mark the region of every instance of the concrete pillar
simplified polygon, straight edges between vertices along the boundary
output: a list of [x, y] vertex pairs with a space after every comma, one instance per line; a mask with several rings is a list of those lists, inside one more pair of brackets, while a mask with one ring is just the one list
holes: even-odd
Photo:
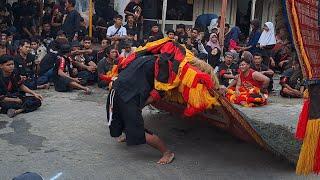
[[162, 28], [161, 29], [164, 34], [165, 34], [165, 29], [166, 19], [167, 5], [167, 0], [163, 0], [163, 4], [162, 15]]

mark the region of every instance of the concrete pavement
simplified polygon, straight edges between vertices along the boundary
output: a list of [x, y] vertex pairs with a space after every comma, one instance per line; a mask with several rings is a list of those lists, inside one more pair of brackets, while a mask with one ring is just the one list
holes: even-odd
[[161, 137], [176, 154], [176, 159], [171, 165], [163, 166], [154, 163], [161, 157], [158, 152], [145, 145], [134, 147], [128, 147], [124, 144], [120, 144], [110, 137], [105, 121], [105, 106], [106, 92], [99, 89], [94, 89], [94, 95], [86, 96], [76, 91], [71, 93], [57, 93], [52, 90], [40, 92], [46, 97], [42, 107], [37, 111], [32, 113], [19, 115], [13, 119], [9, 119], [4, 115], [0, 115], [0, 180], [6, 180], [28, 171], [39, 173], [47, 180], [61, 172], [59, 179], [95, 179], [99, 180], [112, 179], [227, 179], [318, 179], [316, 176], [302, 177], [296, 176], [294, 166], [268, 152], [263, 151], [257, 147], [238, 140], [231, 136], [203, 122], [182, 119], [167, 113], [158, 113], [145, 108], [144, 113], [146, 127]]

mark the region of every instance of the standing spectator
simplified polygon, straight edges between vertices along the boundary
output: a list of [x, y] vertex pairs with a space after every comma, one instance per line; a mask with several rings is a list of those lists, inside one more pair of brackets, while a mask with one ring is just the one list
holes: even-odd
[[31, 15], [27, 14], [28, 15], [23, 16], [21, 20], [21, 28], [22, 38], [26, 39], [30, 39], [31, 37], [35, 36], [37, 32], [36, 29], [36, 25]]
[[138, 39], [138, 29], [134, 19], [134, 16], [132, 14], [128, 14], [126, 17], [127, 23], [124, 27], [126, 28], [127, 34], [128, 39], [134, 41], [134, 44], [136, 44]]
[[63, 21], [63, 16], [61, 12], [60, 12], [58, 7], [55, 7], [52, 11], [51, 26], [52, 34], [53, 32], [54, 36], [56, 36], [58, 31], [62, 30], [61, 29], [61, 28]]
[[67, 38], [70, 40], [78, 40], [76, 39], [75, 39], [80, 30], [80, 21], [81, 17], [80, 15], [75, 9], [76, 0], [66, 0], [65, 6], [68, 14], [67, 15], [62, 26], [62, 29], [65, 33], [66, 31]]
[[10, 13], [7, 11], [6, 7], [2, 7], [1, 5], [0, 10], [0, 32], [5, 31], [12, 25], [12, 21]]
[[135, 23], [136, 21], [138, 32], [139, 38], [142, 31], [142, 22], [143, 24], [142, 9], [141, 0], [131, 0], [127, 5], [124, 11], [125, 15], [126, 13], [126, 18], [129, 15], [133, 15], [134, 19]]
[[127, 38], [127, 33], [126, 28], [122, 26], [123, 17], [120, 15], [116, 15], [114, 18], [114, 25], [109, 27], [107, 30], [107, 37], [111, 42], [111, 44], [115, 43], [117, 40], [118, 42], [120, 41]]

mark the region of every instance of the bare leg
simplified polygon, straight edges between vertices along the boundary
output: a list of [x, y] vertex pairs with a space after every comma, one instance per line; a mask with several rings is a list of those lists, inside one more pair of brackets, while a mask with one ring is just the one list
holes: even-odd
[[167, 164], [168, 164], [172, 162], [175, 156], [173, 152], [172, 152], [167, 148], [165, 144], [158, 136], [145, 133], [147, 144], [154, 148], [158, 150], [162, 153], [162, 158], [156, 163], [164, 165]]
[[70, 86], [73, 88], [83, 90], [84, 92], [89, 94], [90, 90], [88, 87], [85, 87], [81, 85], [76, 82], [74, 82], [74, 81], [70, 83]]
[[9, 118], [12, 118], [21, 113], [25, 110], [23, 109], [16, 109], [18, 110], [12, 109], [8, 109], [7, 114]]
[[37, 89], [49, 89], [50, 88], [50, 84], [48, 83], [46, 84], [37, 86]]

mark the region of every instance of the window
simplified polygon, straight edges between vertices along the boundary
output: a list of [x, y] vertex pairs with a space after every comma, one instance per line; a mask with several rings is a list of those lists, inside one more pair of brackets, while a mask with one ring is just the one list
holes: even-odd
[[[167, 15], [166, 20], [171, 20], [192, 21], [193, 15], [193, 1], [191, 0], [168, 0], [167, 9]], [[162, 10], [163, 0], [143, 0], [143, 12], [144, 18], [149, 19], [162, 19]]]

